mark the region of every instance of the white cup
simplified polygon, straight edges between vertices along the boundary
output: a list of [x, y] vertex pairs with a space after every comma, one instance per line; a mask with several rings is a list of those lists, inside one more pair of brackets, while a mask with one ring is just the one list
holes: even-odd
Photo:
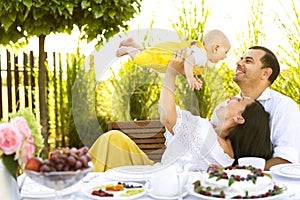
[[265, 161], [266, 163], [265, 159], [257, 157], [243, 157], [238, 159], [238, 162], [240, 166], [248, 166], [250, 165], [256, 168], [260, 168], [260, 169], [264, 170], [265, 166]]
[[148, 191], [152, 194], [158, 196], [169, 197], [173, 197], [178, 195], [179, 193], [177, 174], [180, 173], [180, 181], [181, 191], [183, 192], [188, 180], [188, 171], [178, 172], [177, 166], [175, 165], [170, 165], [172, 166], [162, 167], [162, 166], [157, 169], [159, 170], [157, 170], [150, 175], [149, 179], [150, 187]]

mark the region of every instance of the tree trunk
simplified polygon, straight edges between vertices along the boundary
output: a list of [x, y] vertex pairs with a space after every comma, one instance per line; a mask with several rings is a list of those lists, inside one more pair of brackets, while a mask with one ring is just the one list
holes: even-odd
[[44, 148], [42, 153], [47, 154], [49, 150], [48, 137], [48, 127], [47, 108], [47, 73], [45, 65], [46, 59], [46, 54], [44, 50], [45, 39], [46, 35], [42, 35], [40, 36], [39, 37], [39, 74], [38, 78], [39, 90], [39, 98], [40, 118], [40, 123], [42, 127], [42, 134], [44, 138]]

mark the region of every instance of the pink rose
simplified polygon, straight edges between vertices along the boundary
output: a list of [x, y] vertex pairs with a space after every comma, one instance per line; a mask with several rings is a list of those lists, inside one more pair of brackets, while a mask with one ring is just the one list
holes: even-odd
[[8, 123], [2, 123], [4, 124], [0, 124], [0, 147], [3, 152], [8, 155], [12, 154], [18, 151], [21, 145], [23, 137], [22, 136], [18, 129], [13, 126], [12, 124]]
[[23, 138], [27, 138], [31, 135], [31, 131], [27, 123], [27, 122], [24, 117], [16, 117], [12, 120], [12, 124], [19, 129], [20, 133], [25, 137]]
[[23, 141], [23, 143], [21, 147], [21, 151], [19, 157], [18, 155], [19, 159], [19, 163], [22, 164], [20, 163], [25, 163], [31, 158], [32, 158], [35, 151], [34, 140], [32, 137], [30, 137], [26, 140], [28, 141]]

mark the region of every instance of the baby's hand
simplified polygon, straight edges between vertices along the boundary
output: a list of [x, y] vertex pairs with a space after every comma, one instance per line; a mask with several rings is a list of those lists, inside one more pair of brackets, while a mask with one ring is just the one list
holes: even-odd
[[193, 91], [194, 89], [199, 90], [202, 88], [202, 81], [197, 77], [189, 77], [188, 80], [189, 88]]

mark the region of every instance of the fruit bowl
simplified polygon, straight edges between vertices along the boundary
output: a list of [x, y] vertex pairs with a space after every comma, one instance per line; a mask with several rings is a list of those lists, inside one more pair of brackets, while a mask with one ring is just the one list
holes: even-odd
[[43, 172], [38, 172], [30, 170], [25, 170], [26, 175], [27, 175], [33, 180], [47, 187], [52, 188], [57, 190], [61, 190], [67, 187], [71, 186], [79, 181], [84, 177], [90, 172], [93, 170], [93, 166], [91, 162], [89, 162], [89, 167], [85, 169], [81, 170], [71, 171], [63, 171]]
[[57, 149], [50, 153], [49, 158], [42, 160], [39, 158], [33, 157], [29, 159], [25, 165], [24, 171], [27, 176], [38, 183], [55, 190], [56, 199], [61, 199], [61, 190], [68, 187], [73, 185], [79, 181], [89, 173], [93, 170], [93, 164], [91, 161], [91, 156], [87, 155], [88, 147], [83, 147], [79, 149], [75, 148], [76, 147], [70, 148], [65, 148]]
[[24, 171], [28, 177], [40, 184], [53, 189], [55, 190], [55, 193], [56, 199], [61, 199], [61, 190], [73, 185], [79, 181], [83, 178], [90, 172], [93, 170], [93, 166], [92, 162], [88, 162], [89, 167], [81, 170], [71, 171], [63, 171], [43, 172], [38, 172], [31, 170], [27, 170], [25, 169]]

